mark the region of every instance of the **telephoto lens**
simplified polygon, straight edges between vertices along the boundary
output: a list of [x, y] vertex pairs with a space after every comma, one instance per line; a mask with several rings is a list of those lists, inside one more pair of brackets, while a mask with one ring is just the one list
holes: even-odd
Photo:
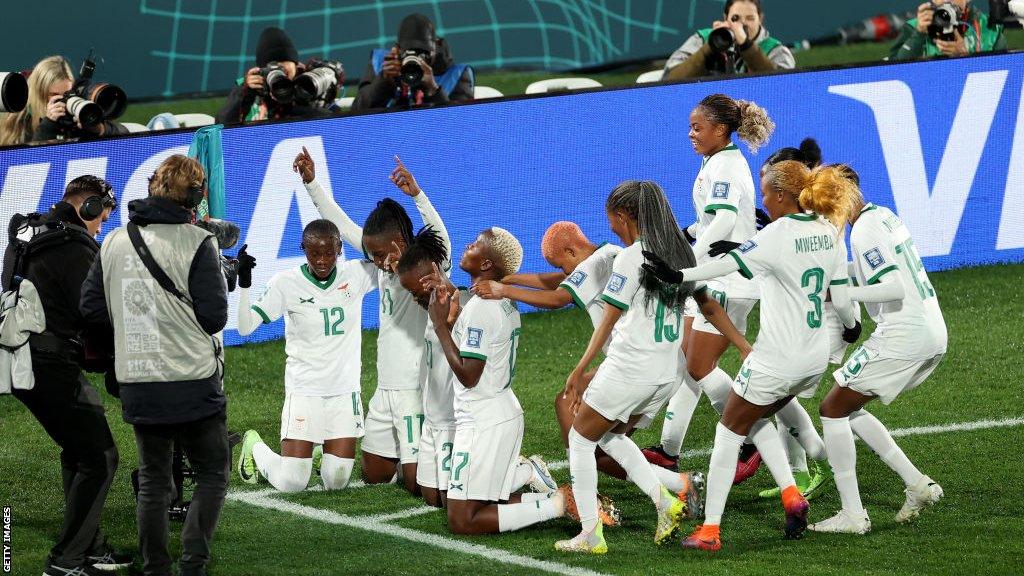
[[124, 90], [117, 86], [107, 83], [89, 83], [84, 88], [84, 93], [101, 108], [105, 119], [112, 120], [120, 117], [126, 109], [127, 103], [127, 96]]
[[343, 82], [344, 76], [343, 68], [340, 62], [333, 62], [317, 61], [310, 64], [308, 71], [296, 78], [295, 83], [295, 99], [301, 102], [307, 103], [319, 100], [333, 100], [337, 95], [339, 84]]
[[65, 95], [65, 100], [67, 115], [74, 119], [82, 128], [87, 128], [95, 126], [103, 121], [103, 111], [101, 107], [92, 101], [73, 94], [72, 92]]
[[407, 50], [402, 54], [400, 75], [402, 83], [412, 88], [416, 88], [422, 83], [423, 73], [423, 67], [427, 63], [420, 53], [412, 50]]
[[24, 109], [27, 103], [28, 95], [28, 86], [27, 81], [24, 76], [16, 72], [0, 72], [0, 112], [18, 112]]
[[735, 37], [731, 29], [723, 27], [712, 30], [708, 37], [708, 42], [709, 46], [713, 52], [720, 53], [725, 52], [732, 48], [735, 44]]
[[265, 89], [266, 93], [274, 100], [281, 103], [291, 103], [294, 97], [294, 85], [280, 65], [276, 62], [272, 62], [265, 66], [260, 72], [264, 79]]

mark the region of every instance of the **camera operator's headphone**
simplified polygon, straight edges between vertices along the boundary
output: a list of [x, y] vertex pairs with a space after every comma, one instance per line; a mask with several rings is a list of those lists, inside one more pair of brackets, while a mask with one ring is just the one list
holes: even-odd
[[191, 184], [187, 190], [187, 194], [185, 200], [187, 208], [196, 209], [205, 197], [206, 180], [205, 178], [197, 185]]
[[101, 192], [85, 199], [78, 211], [80, 217], [86, 222], [92, 221], [100, 217], [105, 209], [116, 206], [116, 201], [112, 192], [112, 187], [106, 180], [96, 177], [89, 177], [91, 183], [100, 188]]

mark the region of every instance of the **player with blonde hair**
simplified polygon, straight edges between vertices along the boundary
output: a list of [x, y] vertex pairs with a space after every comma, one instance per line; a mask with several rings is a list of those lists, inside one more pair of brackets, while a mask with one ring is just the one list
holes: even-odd
[[785, 537], [800, 538], [805, 530], [809, 504], [797, 488], [776, 430], [765, 420], [800, 393], [816, 387], [828, 363], [829, 343], [823, 327], [823, 304], [827, 290], [844, 325], [854, 331], [858, 327], [847, 292], [846, 255], [838, 233], [852, 215], [861, 197], [857, 186], [834, 166], [810, 170], [802, 163], [789, 160], [769, 166], [761, 183], [763, 204], [773, 222], [724, 258], [681, 271], [651, 252], [644, 255], [652, 262], [643, 268], [666, 282], [700, 281], [739, 272], [748, 278], [758, 278], [761, 291], [760, 330], [752, 353], [746, 358], [734, 382], [717, 428], [709, 471], [704, 523], [682, 542], [683, 547], [710, 550], [721, 549], [720, 525], [741, 445], [747, 437], [755, 442], [780, 489], [786, 517]]

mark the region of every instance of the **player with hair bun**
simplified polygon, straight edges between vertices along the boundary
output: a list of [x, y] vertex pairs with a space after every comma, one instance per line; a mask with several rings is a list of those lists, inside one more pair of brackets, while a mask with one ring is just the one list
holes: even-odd
[[[723, 94], [714, 94], [704, 98], [691, 112], [689, 136], [694, 149], [703, 159], [693, 187], [693, 206], [698, 219], [685, 230], [686, 238], [694, 243], [693, 251], [699, 264], [711, 261], [713, 246], [722, 241], [741, 243], [756, 234], [758, 221], [754, 184], [748, 162], [732, 140], [733, 133], [754, 153], [769, 140], [775, 126], [765, 110], [753, 102], [733, 99]], [[716, 410], [721, 414], [732, 380], [717, 364], [730, 342], [698, 312], [694, 301], [685, 310], [684, 347], [687, 364], [685, 380], [669, 403], [664, 421], [660, 444], [645, 449], [645, 456], [653, 463], [675, 469], [685, 435], [702, 391], [707, 394]], [[711, 296], [719, 301], [741, 334], [745, 334], [748, 316], [758, 298], [758, 286], [737, 273], [709, 281], [707, 287]], [[738, 483], [753, 475], [760, 463], [760, 455], [750, 447], [744, 450], [735, 478]]]
[[[424, 278], [422, 287], [415, 286], [416, 275], [423, 270], [424, 260], [410, 257], [399, 262], [403, 284], [413, 292], [421, 305], [429, 297], [428, 312], [437, 343], [431, 364], [446, 363], [450, 369], [451, 379], [440, 371], [431, 373], [451, 383], [454, 395], [452, 404], [455, 428], [450, 455], [446, 498], [449, 528], [456, 534], [483, 534], [512, 531], [564, 515], [573, 502], [567, 489], [558, 490], [542, 461], [520, 458], [524, 422], [523, 411], [512, 389], [521, 327], [519, 312], [511, 300], [486, 300], [473, 296], [459, 311], [453, 288], [432, 263], [435, 273]], [[459, 265], [474, 283], [503, 277], [517, 272], [523, 257], [521, 245], [515, 237], [505, 229], [493, 227], [483, 231], [463, 252]], [[529, 483], [541, 492], [520, 494], [514, 492]]]
[[734, 382], [717, 428], [709, 472], [704, 524], [682, 541], [683, 547], [714, 551], [721, 548], [720, 523], [733, 478], [740, 448], [747, 437], [755, 442], [780, 489], [786, 517], [785, 537], [800, 538], [805, 530], [809, 504], [797, 488], [778, 435], [766, 418], [790, 402], [796, 394], [816, 388], [828, 363], [829, 345], [823, 327], [823, 302], [828, 291], [845, 326], [851, 331], [846, 340], [856, 340], [857, 323], [847, 293], [846, 253], [838, 231], [850, 219], [861, 196], [857, 187], [839, 168], [821, 167], [811, 170], [802, 163], [790, 160], [768, 166], [761, 183], [763, 203], [773, 221], [725, 258], [713, 260], [690, 269], [679, 270], [677, 266], [663, 262], [658, 254], [644, 253], [651, 262], [643, 268], [663, 281], [675, 283], [704, 280], [738, 272], [749, 278], [757, 277], [761, 289], [760, 330], [752, 352], [745, 360]]

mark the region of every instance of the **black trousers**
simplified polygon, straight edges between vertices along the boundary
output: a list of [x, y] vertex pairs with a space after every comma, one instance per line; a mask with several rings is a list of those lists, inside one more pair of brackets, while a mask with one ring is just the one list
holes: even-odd
[[118, 453], [107, 422], [100, 395], [86, 379], [76, 364], [61, 352], [38, 352], [33, 348], [32, 358], [35, 387], [31, 390], [13, 390], [13, 394], [26, 406], [60, 448], [65, 506], [63, 523], [56, 542], [50, 552], [48, 563], [63, 567], [78, 566], [84, 562], [87, 554], [104, 542], [99, 527], [101, 515], [118, 462]]
[[172, 562], [167, 548], [169, 524], [167, 509], [176, 494], [172, 478], [172, 461], [174, 444], [181, 446], [195, 473], [195, 489], [181, 532], [182, 556], [179, 567], [182, 574], [201, 573], [210, 559], [210, 545], [227, 492], [231, 456], [228, 442], [225, 413], [194, 422], [171, 425], [134, 425], [139, 457], [139, 488], [137, 514], [140, 547], [146, 576], [170, 576]]

